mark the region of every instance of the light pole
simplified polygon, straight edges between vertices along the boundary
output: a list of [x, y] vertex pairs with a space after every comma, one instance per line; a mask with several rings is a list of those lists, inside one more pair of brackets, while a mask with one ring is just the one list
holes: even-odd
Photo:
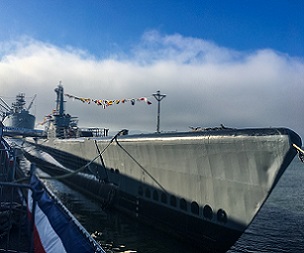
[[164, 94], [160, 94], [160, 91], [156, 91], [158, 92], [153, 94], [154, 98], [158, 101], [158, 105], [157, 118], [157, 133], [160, 133], [159, 129], [160, 123], [160, 103], [162, 99], [166, 97], [166, 95]]

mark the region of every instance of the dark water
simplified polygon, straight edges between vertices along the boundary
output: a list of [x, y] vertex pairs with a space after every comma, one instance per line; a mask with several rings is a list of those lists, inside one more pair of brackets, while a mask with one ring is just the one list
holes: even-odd
[[[228, 251], [229, 253], [244, 252], [304, 252], [304, 165], [296, 157], [287, 170], [263, 207], [252, 223], [241, 237], [232, 248]], [[128, 217], [116, 212], [104, 212], [97, 203], [76, 192], [59, 182], [55, 181], [47, 181], [46, 183], [89, 232], [94, 235], [95, 239], [102, 245], [107, 252], [173, 253], [185, 252], [194, 253], [199, 251], [193, 249], [188, 245], [182, 243], [167, 235], [138, 223]]]

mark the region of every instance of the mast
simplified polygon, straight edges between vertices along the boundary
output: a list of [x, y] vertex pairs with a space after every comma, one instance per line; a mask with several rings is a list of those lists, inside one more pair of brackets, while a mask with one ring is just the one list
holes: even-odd
[[65, 112], [64, 103], [67, 101], [64, 101], [64, 90], [60, 80], [60, 82], [58, 86], [55, 90], [56, 94], [57, 94], [56, 105], [56, 110], [53, 114], [54, 118], [53, 122], [55, 127], [55, 137], [62, 138], [68, 138], [76, 135], [77, 127], [77, 117], [72, 117], [68, 114], [65, 114]]
[[164, 94], [160, 94], [160, 92], [158, 89], [157, 93], [152, 94], [154, 97], [158, 102], [157, 120], [157, 128], [156, 132], [159, 133], [160, 133], [160, 103], [162, 99], [166, 97], [166, 95]]
[[13, 104], [12, 102], [13, 113], [19, 113], [23, 110], [26, 103], [25, 100], [25, 95], [24, 93], [20, 93], [16, 96], [16, 100]]
[[56, 94], [57, 92], [56, 107], [56, 112], [58, 116], [63, 116], [64, 114], [64, 91], [63, 87], [61, 83], [61, 80], [58, 86], [55, 90]]

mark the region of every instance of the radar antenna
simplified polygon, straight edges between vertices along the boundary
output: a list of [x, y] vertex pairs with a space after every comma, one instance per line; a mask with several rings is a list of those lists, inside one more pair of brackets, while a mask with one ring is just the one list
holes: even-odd
[[2, 122], [5, 118], [9, 113], [12, 109], [0, 96], [0, 114], [2, 118]]

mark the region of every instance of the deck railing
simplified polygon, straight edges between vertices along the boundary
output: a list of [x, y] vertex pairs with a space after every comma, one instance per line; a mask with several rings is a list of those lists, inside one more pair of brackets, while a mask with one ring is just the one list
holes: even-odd
[[28, 191], [32, 191], [32, 187], [28, 184], [16, 183], [15, 175], [17, 166], [15, 149], [10, 146], [2, 137], [2, 134], [0, 137], [0, 252], [33, 252], [33, 245], [32, 241], [33, 235], [33, 221], [30, 221], [27, 216], [26, 195]]
[[26, 204], [26, 200], [25, 196], [28, 191], [33, 191], [30, 185], [10, 182], [0, 182], [0, 252], [24, 252], [30, 253], [34, 252], [33, 247], [33, 228], [34, 220], [29, 220]]

